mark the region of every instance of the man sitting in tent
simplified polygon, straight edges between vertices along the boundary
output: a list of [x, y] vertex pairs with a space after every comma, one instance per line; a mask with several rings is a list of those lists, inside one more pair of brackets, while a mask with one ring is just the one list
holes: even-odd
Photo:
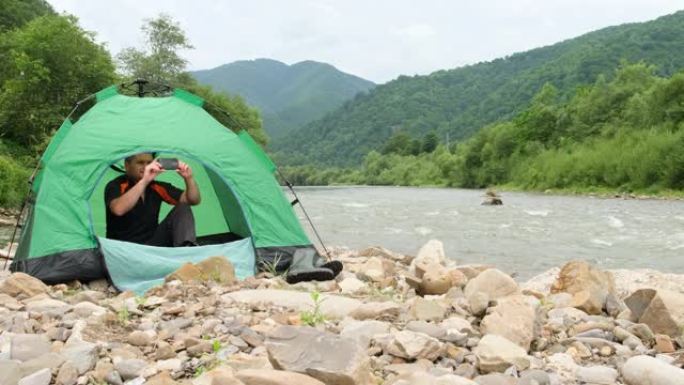
[[[171, 184], [154, 180], [164, 170], [160, 164], [149, 152], [131, 156], [125, 159], [125, 174], [114, 179], [107, 184], [105, 191], [107, 238], [155, 246], [172, 247], [196, 245], [195, 221], [190, 206], [199, 204], [201, 199], [199, 190], [193, 177], [191, 168], [183, 162], [178, 161], [177, 172], [185, 181], [185, 191], [177, 188]], [[162, 222], [158, 224], [158, 218], [162, 201], [175, 206]]]

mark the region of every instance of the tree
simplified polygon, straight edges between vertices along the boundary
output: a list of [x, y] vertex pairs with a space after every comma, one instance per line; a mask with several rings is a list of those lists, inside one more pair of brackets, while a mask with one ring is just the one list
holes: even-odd
[[175, 86], [187, 84], [190, 79], [186, 71], [187, 61], [179, 55], [178, 51], [182, 49], [189, 49], [193, 48], [179, 24], [165, 14], [160, 14], [156, 19], [147, 19], [141, 29], [145, 36], [146, 46], [143, 51], [132, 47], [127, 48], [117, 55], [121, 68], [126, 76], [133, 78], [142, 78], [155, 83], [169, 84]]
[[162, 84], [185, 89], [201, 97], [206, 101], [205, 108], [211, 115], [225, 126], [234, 131], [245, 129], [261, 145], [267, 145], [268, 138], [262, 126], [261, 118], [258, 111], [248, 106], [240, 96], [233, 96], [213, 91], [211, 87], [199, 85], [195, 79], [186, 71], [187, 61], [180, 56], [178, 50], [193, 48], [181, 27], [168, 15], [162, 14], [154, 19], [147, 19], [141, 29], [145, 37], [146, 50], [127, 48], [117, 55], [121, 69], [126, 77], [144, 79], [153, 83]]
[[427, 153], [431, 153], [432, 152], [436, 149], [439, 142], [439, 140], [437, 135], [434, 131], [427, 134], [423, 137], [422, 146], [422, 151]]
[[410, 136], [403, 132], [395, 132], [388, 140], [383, 147], [381, 153], [384, 154], [395, 153], [405, 155], [410, 151], [411, 140]]
[[46, 15], [35, 19], [23, 26], [0, 36], [0, 51], [6, 53], [0, 60], [0, 136], [24, 146], [32, 146], [39, 152], [53, 130], [58, 128], [73, 107], [75, 102], [113, 83], [115, 79], [114, 65], [110, 56], [103, 46], [95, 42], [93, 34], [78, 27], [76, 18], [70, 16]]
[[22, 26], [34, 18], [45, 15], [54, 15], [54, 11], [50, 5], [44, 0], [0, 0], [0, 28], [0, 32], [11, 30]]

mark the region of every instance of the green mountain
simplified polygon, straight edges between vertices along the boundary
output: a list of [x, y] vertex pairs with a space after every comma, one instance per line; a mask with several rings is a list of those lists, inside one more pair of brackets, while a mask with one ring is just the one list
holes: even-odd
[[305, 61], [290, 65], [270, 59], [256, 59], [258, 60], [239, 61], [223, 65], [213, 69], [193, 72], [193, 76], [202, 84], [210, 85], [217, 90], [240, 95], [251, 105], [260, 109], [266, 131], [273, 137], [281, 136], [288, 131], [320, 118], [326, 113], [335, 109], [357, 94], [372, 89], [376, 85], [369, 81], [340, 71], [331, 65], [312, 61]]
[[272, 146], [280, 163], [291, 164], [315, 163], [342, 166], [358, 165], [369, 151], [382, 149], [391, 136], [403, 133], [415, 139], [423, 140], [427, 134], [435, 132], [443, 142], [447, 132], [452, 140], [464, 139], [490, 123], [511, 118], [524, 109], [546, 82], [555, 86], [562, 100], [574, 94], [577, 89], [593, 83], [600, 74], [610, 79], [621, 62], [645, 62], [656, 66], [658, 75], [669, 76], [684, 66], [684, 10], [649, 22], [624, 24], [599, 30], [549, 46], [511, 55], [507, 57], [450, 70], [443, 70], [424, 76], [401, 76], [395, 80], [375, 88], [368, 93], [359, 95], [336, 110], [285, 137], [273, 141]]

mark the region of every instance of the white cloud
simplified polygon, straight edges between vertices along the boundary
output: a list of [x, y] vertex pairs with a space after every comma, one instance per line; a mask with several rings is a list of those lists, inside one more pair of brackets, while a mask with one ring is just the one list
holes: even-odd
[[144, 19], [165, 12], [178, 21], [196, 49], [184, 53], [192, 69], [209, 68], [237, 60], [266, 57], [290, 63], [305, 60], [328, 62], [345, 71], [379, 82], [391, 80], [401, 74], [423, 74], [442, 69], [488, 60], [574, 37], [599, 28], [626, 22], [644, 21], [684, 8], [683, 0], [484, 0], [478, 1], [456, 0], [377, 0], [373, 1], [351, 0], [193, 0], [120, 0], [107, 2], [95, 0], [47, 0], [59, 11], [65, 11], [78, 16], [84, 29], [96, 31], [99, 40], [106, 42], [113, 53], [119, 52], [123, 47], [141, 45], [140, 27]]

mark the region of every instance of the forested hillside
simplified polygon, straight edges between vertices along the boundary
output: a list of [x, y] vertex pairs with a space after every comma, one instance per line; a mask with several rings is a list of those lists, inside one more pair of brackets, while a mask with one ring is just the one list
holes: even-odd
[[428, 133], [434, 132], [443, 143], [448, 132], [452, 140], [467, 138], [488, 124], [510, 118], [528, 106], [533, 96], [548, 82], [557, 89], [559, 100], [567, 100], [580, 86], [593, 83], [601, 74], [611, 79], [620, 62], [644, 62], [655, 65], [655, 74], [668, 77], [684, 66], [684, 10], [649, 22], [622, 25], [603, 29], [550, 46], [536, 49], [492, 61], [455, 69], [436, 72], [427, 76], [401, 77], [355, 98], [339, 109], [297, 131], [288, 137], [273, 142], [273, 151], [280, 153], [279, 160], [288, 164], [320, 164], [344, 166], [358, 165], [369, 151], [381, 149], [392, 135], [402, 133], [407, 135], [413, 140], [422, 141]]
[[595, 83], [578, 91], [568, 100], [562, 99], [557, 88], [547, 83], [534, 98], [530, 105], [511, 119], [485, 127], [471, 138], [449, 149], [440, 144], [432, 150], [422, 148], [413, 156], [411, 142], [384, 148], [384, 153], [372, 151], [367, 156], [359, 169], [321, 169], [310, 166], [288, 167], [283, 171], [297, 184], [328, 184], [335, 183], [393, 185], [433, 185], [481, 188], [494, 185], [507, 185], [512, 187], [535, 190], [557, 189], [579, 191], [608, 190], [612, 191], [658, 193], [684, 188], [684, 70], [668, 78], [657, 75], [656, 68], [641, 63], [621, 67], [608, 77], [600, 76]]
[[289, 65], [275, 60], [265, 59], [232, 62], [213, 69], [194, 72], [192, 74], [200, 83], [211, 86], [220, 91], [242, 96], [252, 106], [258, 108], [262, 116], [265, 129], [270, 136], [280, 136], [322, 117], [359, 93], [367, 91], [375, 86], [372, 82], [340, 71], [331, 65], [312, 61], [305, 61]]

